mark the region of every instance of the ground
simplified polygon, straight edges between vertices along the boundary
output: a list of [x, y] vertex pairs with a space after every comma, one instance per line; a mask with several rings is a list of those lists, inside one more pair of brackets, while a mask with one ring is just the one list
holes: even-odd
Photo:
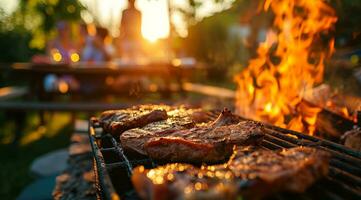
[[50, 151], [65, 147], [69, 145], [69, 138], [73, 127], [70, 124], [70, 114], [54, 114], [48, 124], [44, 127], [38, 128], [37, 125], [38, 119], [37, 115], [33, 113], [28, 116], [27, 119], [28, 125], [25, 131], [25, 133], [18, 147], [16, 148], [12, 145], [8, 143], [11, 133], [10, 133], [13, 129], [11, 123], [5, 121], [3, 116], [1, 116], [0, 124], [2, 128], [0, 135], [0, 186], [0, 199], [15, 199], [19, 194], [23, 188], [34, 180], [34, 178], [29, 172], [30, 165], [34, 159]]

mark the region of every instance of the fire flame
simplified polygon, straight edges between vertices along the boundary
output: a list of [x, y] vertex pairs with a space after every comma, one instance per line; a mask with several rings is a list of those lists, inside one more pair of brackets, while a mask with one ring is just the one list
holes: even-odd
[[303, 96], [317, 84], [322, 82], [324, 70], [324, 59], [332, 55], [334, 48], [334, 43], [333, 39], [327, 42], [327, 47], [320, 41], [320, 36], [333, 28], [333, 26], [337, 20], [334, 10], [322, 0], [266, 0], [263, 7], [266, 10], [272, 9], [275, 15], [274, 23], [273, 23], [276, 33], [272, 32], [268, 33], [265, 42], [261, 43], [257, 50], [258, 57], [251, 60], [248, 67], [235, 77], [238, 87], [236, 97], [236, 107], [239, 114], [252, 119], [268, 122], [283, 127], [298, 131], [312, 133], [314, 132], [317, 115], [320, 110], [319, 108], [311, 105], [303, 100]]

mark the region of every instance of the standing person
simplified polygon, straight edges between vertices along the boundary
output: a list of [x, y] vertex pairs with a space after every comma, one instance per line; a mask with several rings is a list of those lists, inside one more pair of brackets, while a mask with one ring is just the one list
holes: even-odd
[[142, 16], [140, 11], [136, 8], [135, 7], [135, 0], [128, 0], [128, 8], [123, 11], [121, 20], [120, 33], [120, 52], [122, 57], [127, 58], [134, 58], [138, 56], [138, 55], [142, 53], [141, 46], [142, 39], [141, 32], [141, 22], [142, 24], [141, 18]]

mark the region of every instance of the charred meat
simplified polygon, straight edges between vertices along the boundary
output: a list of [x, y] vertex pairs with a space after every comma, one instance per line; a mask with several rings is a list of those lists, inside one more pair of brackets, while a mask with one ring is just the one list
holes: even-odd
[[328, 173], [329, 154], [323, 151], [317, 149], [305, 147], [299, 147], [280, 151], [255, 150], [255, 151], [244, 148], [237, 150], [227, 164], [197, 167], [185, 164], [170, 164], [152, 169], [146, 169], [142, 166], [138, 167], [133, 171], [132, 180], [134, 186], [140, 197], [145, 199], [236, 199], [239, 197], [246, 199], [259, 199], [276, 192], [286, 191], [299, 193], [303, 192], [317, 180], [324, 176]]
[[235, 124], [240, 123], [238, 122], [245, 120], [240, 117], [241, 116], [235, 115], [229, 110], [230, 109], [224, 108], [223, 110], [216, 120], [210, 124], [210, 126], [217, 127], [228, 125]]
[[[131, 179], [136, 191], [142, 199], [155, 200], [184, 199], [202, 199], [206, 200], [211, 199], [236, 199], [238, 194], [237, 189], [232, 172], [224, 168], [217, 169], [217, 177], [216, 174], [215, 168], [207, 167], [200, 168], [187, 164], [182, 164], [176, 163], [174, 164], [170, 164], [150, 170], [145, 169], [141, 166], [134, 169]], [[225, 177], [220, 179], [219, 176]]]
[[119, 136], [125, 131], [130, 129], [143, 127], [149, 124], [153, 124], [144, 129], [151, 130], [156, 130], [168, 128], [173, 128], [178, 126], [193, 127], [195, 123], [199, 122], [196, 120], [203, 120], [207, 117], [207, 113], [199, 109], [188, 109], [182, 106], [178, 107], [174, 107], [163, 105], [144, 105], [140, 106], [136, 106], [128, 109], [106, 111], [101, 114], [99, 121], [103, 128], [106, 133], [110, 133], [114, 136]]
[[252, 152], [249, 152], [241, 150], [236, 152], [234, 158], [228, 164], [229, 169], [233, 172], [235, 176], [241, 180], [248, 180], [240, 189], [240, 193], [246, 197], [255, 198], [261, 198], [263, 193], [267, 194], [271, 194], [276, 192], [283, 191], [298, 193], [302, 193], [318, 179], [327, 175], [328, 173], [330, 154], [318, 149], [306, 147], [295, 147], [297, 148], [286, 149], [279, 151], [260, 150]]
[[133, 128], [142, 127], [150, 123], [158, 121], [167, 119], [167, 112], [161, 107], [156, 106], [152, 107], [146, 106], [142, 106], [138, 107], [134, 107], [129, 109], [117, 110], [106, 111], [102, 113], [99, 119], [100, 124], [103, 128], [105, 132], [110, 133], [114, 136], [120, 135], [125, 131]]
[[356, 126], [351, 130], [346, 132], [341, 138], [342, 141], [344, 141], [344, 145], [349, 148], [357, 150], [357, 151], [361, 151], [361, 127]]
[[202, 127], [168, 133], [168, 136], [160, 135], [152, 138], [145, 143], [144, 148], [149, 157], [156, 160], [164, 160], [172, 162], [203, 163], [213, 163], [225, 161], [229, 158], [233, 151], [233, 145], [248, 145], [260, 143], [264, 136], [264, 132], [261, 124], [249, 121], [244, 121], [237, 124], [217, 127]]
[[171, 120], [162, 121], [150, 124], [142, 128], [133, 129], [125, 132], [121, 135], [120, 140], [123, 147], [126, 151], [135, 152], [143, 155], [147, 155], [152, 158], [158, 160], [164, 160], [174, 162], [205, 163], [212, 163], [224, 161], [232, 154], [232, 149], [234, 144], [242, 145], [246, 145], [258, 143], [264, 136], [262, 124], [248, 121], [239, 122], [241, 119], [225, 109], [215, 121], [192, 128], [179, 124], [180, 122], [174, 124]]

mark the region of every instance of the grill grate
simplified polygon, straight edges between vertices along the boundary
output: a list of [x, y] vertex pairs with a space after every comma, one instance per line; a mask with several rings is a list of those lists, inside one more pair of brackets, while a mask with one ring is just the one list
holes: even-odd
[[[293, 131], [265, 124], [265, 128], [268, 133], [261, 145], [263, 148], [273, 150], [284, 148], [289, 148], [299, 146], [309, 146], [316, 147], [331, 153], [332, 157], [330, 161], [330, 166], [329, 175], [316, 183], [303, 194], [278, 194], [269, 199], [331, 199], [335, 200], [346, 199], [361, 199], [361, 153], [332, 142]], [[104, 134], [99, 124], [95, 118], [90, 121], [89, 134], [94, 154], [95, 171], [97, 176], [98, 199], [112, 199], [116, 196], [121, 196], [127, 199], [139, 199], [131, 186], [130, 178], [134, 166], [143, 165], [150, 168], [157, 167], [156, 163], [146, 157], [137, 157], [126, 155], [118, 142], [109, 134]], [[218, 116], [217, 112], [210, 112], [210, 119], [214, 119]]]

